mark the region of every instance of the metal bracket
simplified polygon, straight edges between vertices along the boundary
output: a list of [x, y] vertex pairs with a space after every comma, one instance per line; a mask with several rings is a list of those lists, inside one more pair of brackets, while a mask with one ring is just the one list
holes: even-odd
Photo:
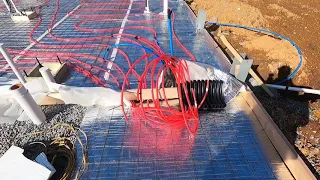
[[203, 9], [201, 9], [198, 11], [197, 20], [197, 32], [200, 30], [204, 29], [205, 25], [207, 12]]
[[244, 60], [240, 62], [239, 60], [234, 60], [231, 67], [230, 72], [232, 74], [239, 80], [243, 82], [245, 82], [246, 79], [253, 63], [253, 60], [251, 59], [244, 59]]

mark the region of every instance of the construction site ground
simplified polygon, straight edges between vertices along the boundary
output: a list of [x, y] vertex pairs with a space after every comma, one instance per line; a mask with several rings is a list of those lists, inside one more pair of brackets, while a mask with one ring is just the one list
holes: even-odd
[[[98, 108], [87, 109], [82, 121], [74, 119], [88, 136], [89, 143], [87, 169], [83, 179], [142, 179], [146, 178], [157, 179], [219, 179], [223, 178], [228, 179], [242, 178], [247, 179], [293, 179], [294, 174], [304, 174], [301, 167], [298, 172], [291, 168], [283, 161], [290, 160], [290, 156], [282, 157], [273, 143], [252, 108], [241, 94], [222, 111], [206, 113], [200, 117], [200, 125], [196, 139], [190, 138], [186, 132], [172, 131], [169, 127], [166, 132], [161, 129], [150, 131], [145, 124], [133, 121], [129, 124], [124, 120], [123, 113], [120, 107], [108, 109]], [[218, 16], [219, 22], [239, 24], [270, 29], [287, 36], [295, 41], [301, 48], [305, 56], [303, 68], [293, 80], [293, 84], [310, 86], [313, 81], [309, 76], [317, 77], [315, 63], [309, 63], [317, 54], [309, 56], [307, 42], [315, 42], [311, 47], [316, 49], [316, 35], [311, 35], [311, 30], [318, 29], [313, 26], [302, 25], [302, 21], [316, 24], [316, 15], [320, 15], [315, 0], [308, 6], [297, 5], [293, 10], [287, 8], [282, 1], [273, 2], [257, 0], [251, 2], [235, 0], [197, 0], [190, 6], [196, 11], [200, 8], [205, 8], [208, 12], [208, 21]], [[32, 35], [36, 39], [37, 43], [30, 44], [29, 33], [37, 21], [33, 20], [26, 23], [13, 23], [7, 14], [0, 16], [1, 40], [9, 48], [20, 50], [26, 49], [31, 51], [62, 52], [89, 54], [97, 57], [101, 57], [101, 49], [96, 48], [70, 49], [52, 48], [52, 44], [58, 46], [66, 45], [93, 45], [96, 41], [73, 42], [59, 41], [46, 34], [47, 28], [56, 6], [60, 7], [54, 22], [55, 26], [52, 34], [58, 37], [67, 38], [81, 38], [94, 37], [98, 35], [110, 36], [110, 32], [82, 32], [74, 29], [75, 22], [80, 20], [88, 14], [97, 15], [103, 12], [80, 11], [90, 6], [91, 1], [85, 2], [61, 0], [60, 4], [52, 1], [41, 9], [41, 17], [44, 21]], [[320, 111], [320, 103], [311, 103], [318, 98], [305, 95], [298, 95], [281, 92], [277, 98], [272, 99], [257, 87], [253, 89], [261, 102], [290, 142], [297, 147], [306, 163], [316, 176], [320, 171], [319, 153], [320, 127], [319, 123]], [[261, 76], [266, 79], [273, 73], [275, 78], [269, 81], [277, 80], [278, 70], [286, 70], [287, 74], [289, 67], [295, 68], [298, 63], [298, 56], [290, 44], [283, 41], [243, 30], [231, 29], [222, 29], [224, 33], [239, 52], [246, 52], [254, 61], [254, 65]], [[217, 45], [207, 33], [196, 33], [195, 19], [187, 5], [181, 1], [169, 1], [169, 5], [176, 13], [175, 31], [181, 41], [201, 63], [209, 63], [213, 66], [225, 71], [229, 68], [230, 64]], [[129, 10], [132, 5], [129, 21], [123, 27], [137, 26], [136, 22], [147, 20], [154, 20], [143, 25], [156, 29], [158, 33], [160, 46], [169, 54], [169, 40], [167, 30], [167, 21], [163, 19], [155, 19], [159, 16], [142, 16], [144, 1], [134, 0], [123, 2]], [[98, 86], [91, 80], [75, 70], [71, 70], [70, 78], [66, 80], [65, 85], [83, 87], [93, 87]], [[69, 121], [60, 111], [70, 113], [75, 106], [47, 109], [54, 122]], [[103, 24], [96, 22], [84, 24], [83, 27], [91, 29], [122, 27], [121, 22], [129, 20], [125, 18], [119, 22], [111, 20]], [[78, 64], [91, 64], [107, 68], [106, 64], [86, 58], [79, 57]], [[162, 10], [161, 1], [150, 0], [151, 11], [159, 14]], [[2, 72], [0, 80], [5, 83], [17, 78], [12, 72]], [[122, 47], [134, 59], [141, 56], [141, 52], [129, 47]], [[121, 68], [125, 68], [124, 56], [113, 57], [115, 64], [119, 63]], [[154, 37], [134, 29], [126, 29], [122, 32], [146, 35], [149, 39]], [[181, 48], [175, 48], [175, 56], [181, 58], [188, 58]], [[293, 27], [276, 29], [284, 24], [297, 24], [294, 38]], [[34, 62], [21, 63], [21, 61], [31, 57], [20, 57], [21, 67], [34, 66]], [[294, 11], [304, 7], [311, 17], [300, 14]], [[106, 8], [121, 9], [121, 3], [114, 6], [107, 4], [99, 8]], [[96, 72], [91, 68], [86, 68], [92, 73], [97, 74], [101, 78], [105, 78], [105, 72]], [[98, 43], [112, 44], [117, 43], [114, 37]], [[74, 111], [81, 120], [85, 109], [77, 108], [82, 111]], [[17, 123], [15, 127], [25, 129], [30, 124], [23, 124]], [[109, 15], [115, 13], [106, 9], [103, 14]], [[145, 68], [140, 65], [136, 72], [143, 72]], [[82, 154], [77, 150], [77, 159], [82, 159]], [[42, 47], [35, 44], [49, 45], [52, 49]], [[82, 149], [79, 144], [75, 144], [76, 150]], [[34, 6], [39, 0], [29, 1]], [[113, 4], [114, 0], [106, 1], [100, 1]], [[297, 2], [287, 2], [292, 6]], [[110, 82], [110, 87], [115, 87], [114, 83]], [[310, 30], [303, 32], [301, 27]], [[309, 33], [310, 37], [301, 39]], [[11, 143], [6, 147], [2, 147], [4, 152]], [[288, 153], [295, 152], [287, 148]], [[271, 11], [267, 15], [264, 11]], [[65, 62], [72, 62], [69, 58]], [[272, 131], [279, 137], [279, 133]], [[282, 143], [284, 148], [287, 143]]]
[[[294, 86], [310, 87], [316, 89], [320, 89], [320, 75], [318, 59], [320, 55], [320, 34], [318, 30], [320, 26], [319, 22], [320, 18], [320, 5], [318, 1], [314, 0], [291, 1], [287, 0], [196, 0], [187, 2], [196, 14], [199, 9], [205, 9], [207, 12], [207, 21], [217, 21], [221, 23], [237, 24], [265, 29], [273, 31], [283, 35], [294, 41], [301, 49], [304, 57], [302, 67], [296, 76], [288, 84]], [[268, 112], [288, 139], [296, 148], [316, 174], [320, 174], [320, 148], [319, 144], [320, 136], [320, 107], [319, 96], [315, 96], [306, 94], [287, 92], [280, 92], [280, 96], [276, 98], [271, 98], [258, 88], [254, 88], [255, 93]], [[280, 80], [288, 76], [297, 66], [299, 62], [299, 55], [295, 49], [289, 42], [255, 32], [240, 29], [223, 27], [219, 28], [235, 48], [240, 52], [245, 52], [248, 56], [254, 60], [253, 64], [253, 69], [268, 83], [272, 83]], [[209, 28], [210, 33], [215, 34], [217, 28]]]

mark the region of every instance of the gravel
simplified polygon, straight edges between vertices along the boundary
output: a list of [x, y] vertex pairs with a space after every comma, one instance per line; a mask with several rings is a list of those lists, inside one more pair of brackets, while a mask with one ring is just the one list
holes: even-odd
[[277, 125], [289, 141], [295, 148], [310, 169], [319, 180], [320, 178], [320, 117], [318, 113], [320, 109], [320, 101], [317, 102], [313, 102], [306, 98], [301, 95], [296, 96], [288, 95], [290, 92], [286, 92], [287, 96], [279, 96], [275, 98], [271, 98], [259, 89], [254, 89], [254, 91], [259, 100]]
[[[78, 105], [52, 105], [50, 106], [41, 106], [41, 108], [45, 114], [47, 118], [47, 122], [40, 125], [34, 125], [31, 121], [23, 122], [17, 121], [13, 124], [0, 124], [0, 157], [13, 145], [21, 147], [31, 142], [38, 141], [49, 141], [56, 137], [67, 137], [71, 135], [70, 130], [66, 127], [59, 127], [51, 130], [50, 128], [57, 124], [62, 123], [66, 123], [70, 124], [75, 127], [79, 127], [81, 123], [85, 113], [86, 108]], [[44, 133], [33, 135], [25, 135], [34, 132], [44, 130], [48, 130]]]

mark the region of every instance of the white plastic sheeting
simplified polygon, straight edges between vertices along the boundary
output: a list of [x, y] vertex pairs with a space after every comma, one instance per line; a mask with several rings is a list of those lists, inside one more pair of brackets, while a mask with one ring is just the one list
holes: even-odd
[[[14, 98], [9, 90], [11, 86], [11, 84], [15, 84], [16, 82], [12, 81], [14, 82], [9, 82], [8, 85], [2, 86], [0, 86], [0, 93], [1, 91], [0, 98], [0, 123], [12, 123], [16, 120], [28, 120], [29, 118], [23, 111], [21, 107]], [[37, 103], [43, 99], [48, 93], [48, 88], [42, 78], [37, 78], [39, 79], [34, 79], [34, 80], [24, 84], [25, 88], [27, 88], [29, 92], [33, 98]]]
[[58, 90], [65, 104], [78, 104], [84, 106], [95, 106], [93, 105], [105, 107], [112, 106], [119, 106], [121, 101], [121, 93], [108, 88], [98, 87], [77, 87], [65, 86], [61, 86]]
[[[240, 90], [244, 88], [244, 84], [237, 79], [232, 75], [228, 73], [218, 69], [210, 65], [205, 64], [196, 62], [186, 61], [181, 61], [178, 63], [184, 63], [182, 64], [188, 67], [188, 72], [185, 72], [185, 76], [188, 77], [188, 74], [189, 73], [190, 78], [191, 82], [193, 80], [220, 80], [224, 82], [222, 86], [223, 92], [225, 98], [225, 102], [228, 103], [235, 97], [237, 96], [240, 91]], [[161, 84], [161, 79], [159, 79], [159, 84]], [[162, 72], [160, 76], [161, 78], [162, 76]]]
[[[68, 86], [52, 83], [49, 86], [54, 88], [58, 91], [61, 96], [63, 101], [67, 104], [76, 104], [84, 106], [99, 106], [104, 107], [113, 106], [117, 106], [121, 105], [121, 93], [108, 88], [96, 87], [78, 87]], [[16, 101], [9, 90], [11, 85], [7, 85], [3, 86], [0, 86], [0, 123], [14, 123], [15, 120], [25, 121], [30, 119], [23, 111], [21, 107]], [[39, 103], [44, 97], [50, 93], [50, 91], [44, 80], [42, 78], [38, 78], [23, 85], [28, 89], [28, 90], [36, 102]], [[129, 105], [129, 102], [124, 102], [128, 105]], [[13, 85], [14, 83], [8, 83]]]

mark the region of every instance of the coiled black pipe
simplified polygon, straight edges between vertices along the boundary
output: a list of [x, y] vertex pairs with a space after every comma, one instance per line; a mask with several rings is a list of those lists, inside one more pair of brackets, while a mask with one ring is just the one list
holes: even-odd
[[[207, 95], [202, 105], [199, 110], [205, 110], [205, 111], [218, 109], [222, 109], [226, 107], [226, 105], [222, 88], [223, 82], [224, 81], [216, 80], [209, 80], [208, 94]], [[196, 101], [198, 107], [205, 96], [207, 84], [207, 80], [194, 80], [186, 83], [186, 86], [188, 95], [191, 105], [195, 106], [195, 103], [191, 89], [193, 89], [195, 93]], [[182, 98], [183, 104], [187, 106], [188, 103], [186, 97], [184, 90], [181, 85]]]

